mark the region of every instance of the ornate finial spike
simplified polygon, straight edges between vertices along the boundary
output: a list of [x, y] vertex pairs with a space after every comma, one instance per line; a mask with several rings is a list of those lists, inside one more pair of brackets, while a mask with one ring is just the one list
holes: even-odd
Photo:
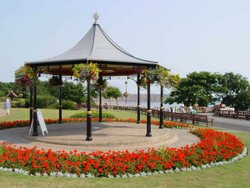
[[98, 13], [97, 12], [93, 14], [93, 17], [95, 21], [95, 24], [99, 18], [100, 17]]

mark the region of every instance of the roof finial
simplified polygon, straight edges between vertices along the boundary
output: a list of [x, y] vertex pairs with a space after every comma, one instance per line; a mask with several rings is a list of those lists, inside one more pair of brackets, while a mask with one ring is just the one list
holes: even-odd
[[96, 23], [100, 16], [99, 15], [96, 11], [93, 15], [93, 17], [95, 21], [94, 23]]

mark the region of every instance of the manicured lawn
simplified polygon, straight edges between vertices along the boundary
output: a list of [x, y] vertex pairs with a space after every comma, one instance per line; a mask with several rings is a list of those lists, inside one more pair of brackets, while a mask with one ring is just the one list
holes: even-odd
[[[11, 109], [11, 114], [8, 116], [0, 117], [0, 121], [6, 121], [21, 120], [25, 120], [29, 119], [29, 109], [25, 108], [15, 108]], [[104, 112], [109, 112], [116, 116], [114, 117], [121, 118], [136, 118], [136, 113], [130, 112], [119, 111], [111, 110], [104, 110]], [[56, 109], [42, 109], [42, 113], [44, 118], [58, 118], [58, 110]], [[85, 110], [63, 110], [63, 118], [67, 118], [74, 114], [84, 111]], [[146, 117], [142, 115], [142, 117], [143, 117], [145, 118]], [[94, 110], [93, 108], [92, 111]]]
[[[14, 174], [12, 173], [0, 172], [0, 187], [241, 187], [250, 187], [250, 158], [249, 156], [235, 163], [197, 171], [158, 175], [145, 177], [127, 178], [126, 179], [120, 178], [113, 179], [101, 178], [91, 178], [87, 179], [54, 177], [39, 177], [20, 175]], [[13, 109], [11, 116], [2, 118], [0, 118], [6, 120], [23, 119], [28, 119], [28, 109]], [[120, 111], [108, 111], [120, 118], [135, 118], [137, 113]], [[232, 132], [242, 139], [249, 149], [250, 147], [250, 133]], [[57, 110], [43, 110], [44, 117], [53, 118], [57, 118]], [[68, 117], [73, 114], [80, 111], [64, 110], [64, 117]]]

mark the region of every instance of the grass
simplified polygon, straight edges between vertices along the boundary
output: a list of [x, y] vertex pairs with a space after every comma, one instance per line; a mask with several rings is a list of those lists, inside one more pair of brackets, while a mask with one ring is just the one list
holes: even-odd
[[[158, 175], [145, 177], [127, 178], [125, 179], [121, 178], [111, 179], [103, 178], [81, 179], [54, 177], [39, 177], [20, 175], [4, 172], [0, 172], [0, 187], [71, 187], [202, 187], [244, 187], [250, 187], [250, 157], [248, 156], [243, 159], [235, 163], [202, 170], [200, 171], [183, 172], [179, 173]], [[28, 118], [28, 109], [13, 109], [11, 116], [5, 117], [5, 120], [24, 119]], [[136, 118], [136, 113], [130, 112], [111, 111], [107, 111], [120, 118]], [[242, 139], [249, 149], [250, 147], [250, 133], [232, 132], [237, 136]], [[57, 118], [57, 110], [43, 110], [44, 117]], [[64, 117], [68, 117], [73, 114], [80, 111], [64, 110]]]
[[[12, 108], [11, 110], [11, 114], [8, 116], [0, 117], [0, 121], [8, 121], [21, 120], [25, 120], [29, 119], [29, 109], [25, 108]], [[135, 118], [137, 117], [136, 113], [132, 112], [119, 111], [113, 110], [103, 110], [103, 112], [111, 113], [112, 114], [117, 118]], [[42, 109], [42, 113], [44, 118], [58, 118], [58, 110], [56, 109]], [[68, 118], [73, 115], [82, 112], [86, 110], [62, 110], [63, 116], [63, 118]], [[145, 119], [147, 117], [144, 115], [140, 115], [142, 116], [140, 117]], [[154, 119], [153, 117], [152, 120]]]

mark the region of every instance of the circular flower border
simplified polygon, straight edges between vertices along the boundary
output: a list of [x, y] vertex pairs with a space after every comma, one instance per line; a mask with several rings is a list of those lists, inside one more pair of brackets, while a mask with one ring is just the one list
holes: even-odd
[[[30, 175], [77, 177], [130, 177], [166, 173], [195, 170], [230, 163], [240, 159], [247, 155], [247, 150], [243, 142], [235, 136], [225, 132], [220, 132], [212, 129], [204, 128], [196, 128], [187, 124], [175, 122], [164, 121], [165, 127], [173, 128], [188, 128], [192, 134], [197, 135], [201, 140], [197, 143], [179, 148], [168, 148], [157, 149], [151, 148], [147, 150], [140, 150], [131, 152], [127, 151], [110, 151], [106, 152], [98, 151], [89, 153], [76, 151], [66, 152], [64, 150], [55, 152], [51, 150], [46, 151], [43, 149], [39, 150], [35, 148], [17, 147], [13, 145], [2, 143], [0, 146], [0, 170]], [[0, 122], [0, 129], [28, 126], [29, 120], [21, 120], [10, 122]], [[129, 122], [136, 123], [135, 119], [104, 118], [103, 121], [108, 122]], [[85, 122], [87, 118], [64, 118], [63, 122]], [[57, 123], [57, 119], [46, 119], [46, 124]], [[153, 121], [152, 124], [159, 125], [159, 121]], [[92, 121], [98, 121], [98, 118], [93, 118]], [[142, 120], [142, 123], [146, 123], [146, 120]]]

